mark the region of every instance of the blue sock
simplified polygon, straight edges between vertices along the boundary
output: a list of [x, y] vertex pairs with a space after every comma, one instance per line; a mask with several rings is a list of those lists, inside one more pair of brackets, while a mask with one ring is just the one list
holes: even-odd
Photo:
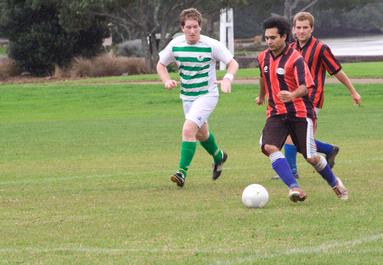
[[273, 162], [272, 163], [272, 167], [275, 171], [280, 177], [285, 184], [290, 188], [299, 187], [299, 185], [293, 175], [291, 171], [288, 163], [286, 158], [279, 158]]
[[337, 183], [337, 182], [336, 178], [329, 165], [325, 165], [327, 166], [322, 170], [318, 172], [327, 182], [330, 186], [331, 187], [335, 187]]
[[316, 145], [317, 147], [317, 151], [324, 154], [328, 155], [332, 153], [333, 151], [333, 145], [323, 142], [319, 141], [320, 140], [315, 140]]
[[326, 180], [330, 187], [335, 187], [337, 183], [336, 177], [332, 171], [325, 158], [321, 156], [320, 158], [320, 162], [315, 166], [314, 167], [319, 174]]
[[293, 176], [297, 174], [297, 167], [296, 162], [297, 150], [295, 145], [289, 144], [285, 144], [284, 148], [285, 154], [285, 156], [291, 169]]

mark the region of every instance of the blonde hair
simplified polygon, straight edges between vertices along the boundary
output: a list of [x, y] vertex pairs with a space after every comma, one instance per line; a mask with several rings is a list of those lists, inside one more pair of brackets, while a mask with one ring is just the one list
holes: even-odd
[[314, 18], [312, 14], [308, 12], [300, 12], [296, 14], [293, 19], [293, 25], [295, 28], [296, 22], [297, 21], [301, 21], [308, 20], [312, 29], [314, 26]]
[[182, 11], [179, 17], [179, 21], [182, 28], [185, 24], [185, 21], [189, 19], [190, 20], [196, 20], [201, 27], [202, 20], [202, 16], [200, 12], [197, 9], [193, 8], [189, 8]]

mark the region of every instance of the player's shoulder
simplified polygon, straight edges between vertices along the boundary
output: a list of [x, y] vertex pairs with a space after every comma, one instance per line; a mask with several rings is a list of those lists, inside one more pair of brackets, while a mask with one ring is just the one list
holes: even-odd
[[258, 60], [263, 59], [269, 51], [268, 47], [267, 49], [264, 50], [260, 52], [257, 56]]
[[319, 49], [326, 48], [326, 49], [330, 47], [325, 43], [325, 42], [318, 38], [312, 37], [313, 39], [313, 43], [316, 44], [316, 45]]
[[286, 52], [286, 53], [288, 57], [288, 63], [291, 64], [295, 64], [299, 61], [304, 61], [304, 58], [301, 53], [297, 50], [290, 46]]

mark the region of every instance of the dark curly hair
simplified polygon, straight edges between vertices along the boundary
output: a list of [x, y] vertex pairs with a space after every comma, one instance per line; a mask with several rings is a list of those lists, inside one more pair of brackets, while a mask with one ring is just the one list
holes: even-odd
[[286, 35], [286, 40], [289, 40], [291, 33], [291, 29], [290, 25], [288, 21], [285, 17], [274, 15], [276, 16], [272, 16], [265, 20], [263, 24], [263, 28], [264, 30], [272, 28], [277, 28], [278, 30], [279, 35], [282, 36]]

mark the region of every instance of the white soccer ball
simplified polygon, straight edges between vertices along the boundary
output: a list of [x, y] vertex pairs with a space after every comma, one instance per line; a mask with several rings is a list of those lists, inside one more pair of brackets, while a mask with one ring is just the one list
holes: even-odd
[[266, 189], [266, 188], [259, 184], [250, 184], [243, 190], [242, 197], [242, 201], [245, 206], [251, 208], [260, 208], [264, 207], [267, 203], [269, 199], [269, 195], [267, 190]]

